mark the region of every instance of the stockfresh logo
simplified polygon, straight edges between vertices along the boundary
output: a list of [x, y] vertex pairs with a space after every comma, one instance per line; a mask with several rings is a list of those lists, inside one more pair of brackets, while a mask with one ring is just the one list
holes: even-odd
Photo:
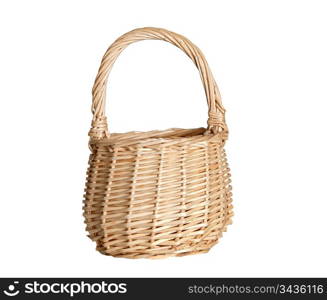
[[3, 291], [4, 294], [11, 297], [14, 296], [18, 295], [20, 292], [17, 288], [18, 283], [19, 285], [19, 281], [14, 281], [13, 284], [10, 284], [7, 289]]
[[9, 285], [3, 292], [6, 296], [12, 297], [18, 295], [20, 292], [26, 294], [63, 294], [67, 294], [71, 297], [80, 294], [122, 294], [127, 293], [127, 283], [110, 283], [103, 281], [96, 283], [92, 283], [83, 281], [70, 283], [56, 282], [49, 283], [45, 282], [39, 282], [34, 280], [34, 281], [25, 283], [24, 287], [21, 291], [17, 289], [18, 281], [14, 281], [14, 283]]

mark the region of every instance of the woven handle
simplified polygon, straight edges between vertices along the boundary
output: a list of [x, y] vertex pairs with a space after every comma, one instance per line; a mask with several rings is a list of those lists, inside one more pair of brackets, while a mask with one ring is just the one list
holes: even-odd
[[191, 59], [198, 68], [205, 91], [208, 104], [208, 132], [214, 133], [223, 132], [226, 140], [228, 132], [225, 120], [225, 110], [221, 102], [221, 97], [216, 83], [205, 58], [200, 49], [187, 39], [181, 35], [169, 31], [164, 29], [147, 27], [149, 28], [141, 28], [133, 30], [123, 35], [114, 42], [107, 50], [103, 57], [93, 88], [92, 93], [93, 97], [92, 110], [93, 115], [92, 126], [89, 134], [91, 138], [98, 139], [105, 137], [109, 137], [109, 135], [105, 113], [106, 88], [108, 76], [112, 68], [114, 63], [120, 54], [129, 44], [143, 40], [162, 40], [171, 43], [185, 52]]

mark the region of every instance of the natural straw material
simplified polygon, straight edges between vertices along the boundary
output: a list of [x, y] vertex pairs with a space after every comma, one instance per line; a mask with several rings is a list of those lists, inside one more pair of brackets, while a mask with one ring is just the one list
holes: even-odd
[[[153, 28], [140, 28], [124, 34], [109, 47], [103, 58], [94, 84], [92, 109], [93, 115], [92, 127], [89, 133], [91, 153], [89, 163], [84, 204], [84, 216], [90, 238], [97, 243], [97, 250], [106, 255], [131, 258], [158, 258], [170, 256], [179, 256], [206, 252], [215, 244], [231, 222], [232, 212], [230, 178], [225, 152], [223, 148], [228, 135], [225, 119], [225, 111], [222, 105], [220, 94], [212, 74], [202, 53], [196, 46], [183, 36], [163, 29]], [[105, 97], [108, 75], [119, 54], [131, 43], [147, 39], [162, 40], [177, 46], [189, 56], [199, 70], [205, 91], [209, 109], [208, 127], [195, 129], [170, 129], [162, 131], [115, 133], [109, 134], [105, 112]]]

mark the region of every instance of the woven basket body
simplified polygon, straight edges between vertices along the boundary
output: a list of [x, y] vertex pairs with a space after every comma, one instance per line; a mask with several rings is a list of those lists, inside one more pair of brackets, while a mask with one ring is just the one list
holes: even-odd
[[[219, 91], [204, 57], [200, 50], [183, 36], [159, 28], [140, 28], [132, 31], [122, 36], [111, 45], [104, 56], [93, 89], [93, 104], [92, 109], [94, 117], [89, 135], [91, 152], [87, 177], [84, 205], [84, 216], [90, 238], [97, 243], [97, 250], [106, 255], [131, 258], [158, 258], [207, 252], [217, 242], [231, 220], [232, 212], [230, 178], [224, 147], [228, 132], [224, 117], [225, 111], [221, 103]], [[162, 131], [115, 133], [109, 134], [104, 109], [107, 78], [113, 64], [121, 51], [131, 43], [146, 39], [158, 39], [170, 42], [184, 51], [193, 61], [199, 69], [206, 93], [209, 110], [208, 128], [192, 129], [170, 129]]]

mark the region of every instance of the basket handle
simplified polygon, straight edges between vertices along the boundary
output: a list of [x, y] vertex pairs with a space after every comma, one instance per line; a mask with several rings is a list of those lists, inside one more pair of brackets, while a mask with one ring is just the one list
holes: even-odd
[[94, 139], [100, 139], [105, 137], [109, 137], [109, 133], [105, 113], [106, 87], [109, 74], [112, 68], [114, 63], [120, 54], [129, 44], [143, 40], [162, 40], [171, 43], [185, 52], [191, 59], [198, 68], [205, 91], [208, 105], [208, 126], [207, 133], [211, 133], [216, 134], [222, 132], [225, 140], [227, 139], [228, 131], [225, 121], [225, 110], [222, 104], [219, 90], [204, 56], [199, 48], [183, 36], [167, 30], [159, 28], [146, 27], [133, 30], [119, 37], [107, 50], [102, 59], [94, 84], [92, 91], [93, 100], [92, 107], [93, 118], [91, 129], [89, 133], [90, 137]]

